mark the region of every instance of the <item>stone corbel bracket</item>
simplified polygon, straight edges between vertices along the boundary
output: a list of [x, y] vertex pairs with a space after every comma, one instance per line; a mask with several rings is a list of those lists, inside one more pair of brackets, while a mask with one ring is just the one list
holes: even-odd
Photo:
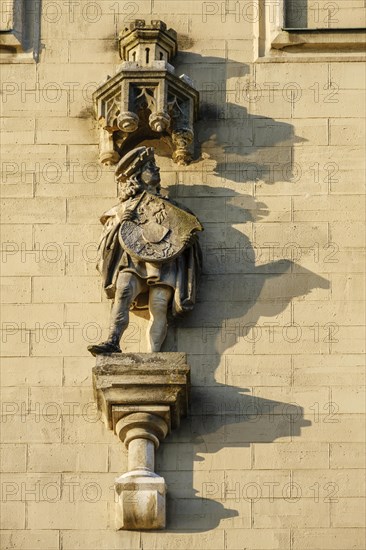
[[168, 29], [163, 21], [153, 20], [149, 26], [142, 20], [136, 20], [120, 33], [119, 52], [123, 61], [116, 75], [112, 77], [108, 76], [93, 94], [95, 110], [100, 127], [100, 162], [109, 165], [117, 164], [119, 158], [145, 140], [162, 139], [171, 146], [173, 162], [182, 165], [190, 164], [192, 158], [192, 149], [194, 134], [194, 123], [198, 116], [199, 94], [192, 82], [186, 75], [176, 76], [171, 61], [177, 52], [177, 33], [172, 29]]
[[149, 354], [114, 354], [97, 356], [96, 366], [93, 370], [93, 379], [94, 395], [106, 426], [114, 432], [126, 446], [128, 450], [128, 471], [115, 480], [116, 504], [116, 528], [133, 530], [164, 529], [166, 522], [166, 486], [164, 478], [155, 473], [155, 450], [171, 430], [179, 427], [181, 418], [187, 416], [190, 384], [190, 370], [186, 362], [186, 355], [182, 353], [153, 353]]

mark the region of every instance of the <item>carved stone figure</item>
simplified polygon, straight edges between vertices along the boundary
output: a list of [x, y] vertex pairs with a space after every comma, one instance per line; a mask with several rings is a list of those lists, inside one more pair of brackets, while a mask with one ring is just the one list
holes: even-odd
[[107, 211], [101, 218], [104, 228], [99, 245], [99, 259], [97, 267], [102, 276], [104, 288], [108, 297], [114, 299], [111, 315], [108, 340], [98, 345], [92, 345], [87, 348], [94, 355], [121, 352], [119, 342], [129, 323], [129, 310], [149, 308], [150, 317], [148, 332], [148, 352], [158, 352], [166, 336], [167, 328], [167, 314], [170, 307], [173, 315], [179, 315], [191, 310], [194, 306], [201, 267], [201, 253], [197, 233], [203, 229], [197, 218], [185, 207], [160, 194], [160, 171], [155, 162], [153, 148], [144, 146], [132, 150], [121, 159], [116, 168], [116, 178], [119, 185], [120, 204]]

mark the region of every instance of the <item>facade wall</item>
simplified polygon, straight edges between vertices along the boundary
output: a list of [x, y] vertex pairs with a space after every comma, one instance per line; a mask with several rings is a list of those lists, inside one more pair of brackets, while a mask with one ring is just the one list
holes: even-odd
[[[156, 0], [78, 2], [43, 2], [40, 63], [27, 59], [2, 65], [2, 277], [2, 503], [2, 548], [30, 550], [192, 549], [305, 550], [366, 548], [363, 532], [364, 348], [364, 100], [365, 66], [356, 52], [282, 53], [275, 58], [257, 55], [264, 40], [262, 26], [245, 3]], [[116, 38], [120, 30], [132, 19], [162, 19], [179, 33], [180, 53], [176, 61], [177, 74], [188, 73], [201, 93], [201, 115], [196, 130], [200, 159], [179, 170], [168, 157], [158, 156], [164, 188], [196, 213], [206, 228], [201, 238], [205, 267], [196, 311], [182, 321], [172, 321], [164, 350], [186, 352], [192, 372], [191, 415], [157, 452], [157, 471], [165, 477], [169, 491], [167, 532], [114, 532], [113, 481], [126, 468], [126, 454], [116, 437], [105, 429], [93, 406], [91, 372], [94, 362], [85, 347], [106, 335], [110, 304], [104, 296], [94, 262], [101, 213], [116, 203], [117, 192], [112, 169], [98, 165], [98, 134], [90, 97], [98, 82], [115, 73], [120, 62]], [[146, 317], [135, 316], [121, 344], [124, 351], [145, 351]], [[359, 10], [361, 2], [352, 1], [352, 9]]]

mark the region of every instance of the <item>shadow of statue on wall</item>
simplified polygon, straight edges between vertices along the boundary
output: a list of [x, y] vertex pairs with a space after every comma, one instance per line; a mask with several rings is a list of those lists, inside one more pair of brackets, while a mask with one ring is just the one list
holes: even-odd
[[[245, 526], [248, 519], [241, 516], [235, 506], [239, 502], [251, 501], [244, 486], [240, 485], [239, 501], [232, 500], [232, 485], [236, 475], [234, 470], [219, 480], [213, 475], [203, 476], [198, 486], [193, 477], [200, 470], [192, 464], [200, 462], [223, 449], [231, 448], [236, 452], [256, 444], [262, 445], [276, 441], [289, 441], [301, 435], [301, 430], [311, 425], [310, 421], [304, 419], [304, 408], [296, 402], [267, 399], [264, 390], [257, 396], [258, 386], [289, 386], [291, 375], [290, 362], [285, 369], [281, 368], [281, 361], [286, 359], [279, 350], [281, 343], [291, 346], [301, 346], [301, 328], [292, 323], [291, 302], [319, 289], [329, 290], [329, 281], [296, 263], [298, 250], [283, 245], [269, 250], [263, 255], [247, 236], [252, 224], [266, 219], [269, 212], [266, 204], [249, 195], [221, 187], [215, 187], [214, 191], [227, 215], [220, 223], [204, 222], [205, 230], [201, 240], [204, 258], [204, 269], [197, 303], [193, 312], [181, 319], [170, 320], [170, 332], [162, 351], [178, 351], [187, 353], [192, 372], [192, 398], [190, 415], [167, 440], [158, 452], [158, 471], [166, 480], [168, 487], [168, 530], [205, 531], [216, 528], [221, 520]], [[213, 187], [206, 185], [188, 186], [181, 183], [169, 188], [169, 195], [193, 209], [199, 218], [204, 214], [206, 198], [212, 195]], [[173, 468], [169, 470], [169, 453], [176, 453]], [[276, 366], [268, 369], [266, 362], [273, 364], [277, 354]], [[264, 491], [264, 487], [259, 485], [257, 490]], [[214, 372], [220, 372], [219, 379]]]
[[[264, 257], [257, 266], [256, 261], [258, 255], [248, 237], [229, 223], [223, 223], [226, 227], [224, 246], [214, 243], [216, 226], [211, 234], [211, 223], [205, 223], [205, 240], [203, 244], [204, 268], [199, 299], [194, 311], [184, 318], [173, 321], [175, 327], [162, 350], [167, 351], [179, 350], [187, 353], [192, 372], [192, 398], [190, 415], [164, 445], [160, 469], [171, 491], [171, 502], [168, 508], [170, 516], [169, 525], [172, 530], [208, 530], [217, 527], [221, 519], [229, 520], [238, 516], [238, 511], [224, 505], [250, 499], [244, 486], [240, 485], [239, 500], [232, 500], [235, 474], [224, 476], [221, 481], [211, 474], [197, 486], [192, 477], [197, 468], [193, 467], [193, 462], [200, 462], [213, 453], [219, 453], [223, 448], [242, 449], [253, 444], [264, 444], [276, 441], [289, 441], [301, 435], [301, 430], [311, 425], [310, 421], [304, 419], [304, 408], [296, 402], [285, 402], [265, 398], [265, 390], [257, 386], [290, 386], [291, 370], [289, 356], [281, 356], [281, 346], [302, 346], [302, 328], [292, 323], [291, 304], [294, 299], [301, 299], [317, 289], [328, 290], [329, 281], [287, 258], [266, 262]], [[221, 193], [222, 202], [238, 197], [247, 207], [234, 206], [231, 212], [232, 219], [249, 225], [266, 217], [268, 210], [264, 202], [256, 202], [253, 197], [235, 193], [226, 199]], [[174, 445], [169, 446], [169, 441], [180, 444], [174, 470], [166, 472], [164, 456], [173, 451]], [[180, 184], [173, 194], [180, 200], [190, 194], [189, 189]], [[194, 190], [196, 196], [207, 197], [207, 187], [195, 185]], [[179, 506], [180, 498], [189, 500], [189, 509]], [[248, 518], [234, 520], [244, 527]], [[287, 251], [290, 256], [296, 252], [290, 247]], [[196, 202], [195, 211], [199, 218], [200, 212]], [[275, 252], [281, 255], [283, 247], [279, 247]], [[263, 492], [265, 487], [258, 485], [257, 490]], [[220, 371], [219, 382], [214, 372]], [[189, 206], [191, 200], [182, 201]], [[269, 369], [266, 363], [274, 365]]]
[[[194, 162], [186, 167], [173, 166], [173, 170], [189, 172], [193, 169], [197, 172], [201, 172], [201, 183], [211, 183], [213, 177], [221, 177], [222, 181], [238, 183], [247, 182], [261, 182], [267, 184], [283, 181], [289, 182], [298, 181], [301, 176], [301, 167], [293, 162], [293, 146], [307, 140], [294, 134], [293, 126], [286, 120], [291, 120], [294, 103], [298, 100], [298, 89], [290, 86], [283, 89], [276, 83], [258, 83], [248, 64], [216, 56], [205, 56], [192, 52], [180, 51], [174, 61], [176, 74], [187, 73], [200, 93], [200, 110], [198, 120], [195, 124]], [[158, 155], [171, 159], [172, 151], [164, 136], [163, 138], [142, 143], [154, 146]], [[280, 120], [276, 120], [264, 114], [272, 111], [276, 105]]]
[[[178, 57], [178, 68], [183, 72], [187, 63], [187, 72], [196, 82], [201, 92], [201, 117], [196, 126], [197, 140], [200, 144], [194, 164], [177, 170], [176, 182], [162, 180], [171, 197], [191, 208], [203, 223], [205, 231], [201, 238], [204, 260], [204, 270], [197, 304], [193, 312], [181, 320], [171, 320], [169, 334], [162, 350], [186, 352], [192, 372], [192, 398], [190, 415], [175, 432], [171, 434], [157, 454], [157, 470], [166, 480], [168, 487], [168, 531], [205, 531], [216, 528], [222, 519], [226, 526], [249, 527], [251, 519], [238, 513], [237, 502], [254, 502], [239, 480], [239, 501], [232, 492], [238, 470], [234, 468], [230, 471], [230, 463], [200, 470], [199, 463], [226, 449], [232, 449], [237, 457], [253, 444], [264, 445], [276, 441], [285, 442], [301, 436], [301, 430], [312, 424], [304, 418], [304, 407], [294, 402], [268, 399], [264, 387], [281, 386], [290, 388], [292, 372], [288, 356], [281, 354], [281, 346], [301, 346], [297, 327], [293, 320], [291, 303], [318, 289], [329, 290], [329, 281], [298, 264], [298, 249], [291, 244], [268, 245], [264, 254], [253, 241], [252, 225], [266, 219], [270, 213], [265, 203], [256, 198], [258, 188], [280, 183], [296, 185], [298, 168], [293, 163], [293, 146], [306, 140], [295, 135], [292, 124], [262, 115], [260, 102], [253, 108], [253, 95], [259, 91], [250, 87], [250, 66], [217, 57], [209, 58], [183, 51]], [[148, 144], [155, 146], [157, 155], [169, 156], [160, 142]], [[281, 210], [273, 221], [290, 220]], [[251, 471], [253, 463], [243, 456], [244, 468]], [[245, 89], [245, 76], [249, 84]], [[275, 363], [270, 369], [265, 365]]]
[[[293, 145], [305, 142], [305, 138], [295, 135], [293, 127], [289, 122], [292, 116], [293, 106], [298, 99], [298, 89], [290, 86], [281, 87], [278, 83], [258, 82], [251, 67], [247, 64], [216, 56], [204, 56], [191, 52], [181, 51], [175, 60], [177, 74], [187, 71], [200, 93], [200, 110], [199, 119], [195, 125], [196, 147], [194, 164], [201, 164], [204, 184], [210, 175], [219, 176], [226, 182], [262, 182], [267, 185], [280, 181], [294, 182], [301, 177], [301, 167], [293, 162]], [[279, 115], [276, 120], [264, 113], [272, 113], [275, 107]]]

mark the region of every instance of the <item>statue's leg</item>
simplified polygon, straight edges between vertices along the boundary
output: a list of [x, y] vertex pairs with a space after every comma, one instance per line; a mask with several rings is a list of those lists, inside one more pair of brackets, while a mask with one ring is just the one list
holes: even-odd
[[88, 349], [92, 355], [108, 354], [121, 352], [119, 345], [121, 337], [128, 325], [129, 319], [129, 309], [132, 302], [140, 292], [144, 290], [144, 283], [137, 276], [132, 273], [126, 272], [120, 272], [117, 280], [115, 298], [111, 311], [109, 335], [107, 341], [97, 344], [88, 346]]
[[115, 297], [111, 312], [108, 342], [118, 346], [121, 338], [129, 323], [129, 310], [133, 301], [143, 290], [143, 282], [133, 273], [121, 271], [116, 282], [116, 290]]
[[173, 294], [173, 289], [169, 286], [158, 285], [156, 286], [151, 286], [149, 293], [149, 303], [150, 319], [147, 331], [148, 347], [148, 352], [158, 352], [160, 349], [165, 339], [167, 332], [167, 311], [169, 302]]

